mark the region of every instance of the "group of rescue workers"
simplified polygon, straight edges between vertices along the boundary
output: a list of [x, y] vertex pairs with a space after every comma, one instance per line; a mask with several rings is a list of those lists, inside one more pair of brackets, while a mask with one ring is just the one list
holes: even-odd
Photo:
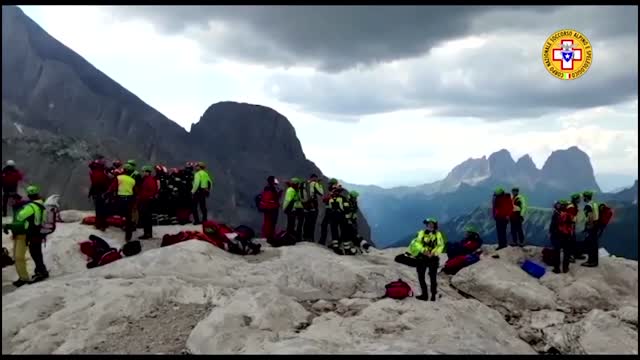
[[[335, 177], [329, 180], [326, 192], [320, 178], [315, 174], [311, 174], [308, 180], [295, 177], [286, 182], [287, 188], [281, 205], [280, 201], [283, 191], [279, 186], [278, 180], [273, 176], [267, 177], [267, 183], [262, 192], [255, 199], [257, 207], [263, 214], [262, 236], [270, 242], [279, 236], [290, 236], [294, 242], [302, 241], [315, 242], [316, 226], [320, 208], [319, 201], [323, 202], [325, 206], [324, 215], [320, 225], [320, 237], [318, 243], [322, 245], [327, 245], [327, 237], [330, 229], [331, 241], [328, 246], [340, 255], [354, 255], [361, 251], [366, 251], [371, 245], [358, 234], [358, 192], [345, 190]], [[281, 206], [287, 218], [285, 233], [276, 234], [276, 226]]]
[[[91, 184], [88, 195], [95, 202], [95, 227], [104, 230], [107, 226], [107, 217], [116, 213], [125, 219], [125, 241], [130, 241], [139, 222], [145, 232], [138, 239], [148, 239], [152, 237], [153, 216], [158, 214], [173, 217], [181, 224], [189, 223], [191, 213], [195, 225], [207, 220], [206, 200], [210, 194], [213, 183], [204, 163], [187, 163], [183, 169], [167, 169], [163, 166], [144, 166], [138, 171], [134, 159], [124, 163], [115, 160], [109, 167], [101, 157], [89, 163]], [[255, 197], [256, 206], [263, 214], [262, 237], [272, 242], [283, 236], [291, 237], [294, 243], [301, 241], [314, 242], [321, 200], [325, 209], [320, 228], [319, 244], [326, 245], [329, 229], [332, 241], [327, 245], [340, 255], [354, 255], [361, 251], [367, 251], [370, 245], [358, 232], [358, 192], [345, 190], [336, 179], [330, 179], [326, 192], [318, 175], [312, 173], [307, 180], [295, 177], [287, 181], [285, 192], [280, 188], [278, 180], [270, 175], [262, 192]], [[45, 279], [49, 276], [43, 260], [41, 247], [46, 235], [41, 231], [45, 217], [44, 202], [36, 185], [29, 185], [26, 189], [28, 200], [23, 200], [17, 192], [19, 182], [23, 180], [23, 175], [17, 170], [13, 161], [9, 160], [3, 170], [3, 216], [7, 215], [8, 200], [13, 199], [13, 222], [2, 226], [4, 232], [12, 231], [14, 240], [14, 259], [19, 278], [13, 285], [18, 286]], [[557, 255], [553, 264], [555, 273], [568, 272], [570, 262], [585, 258], [576, 246], [576, 225], [580, 202], [584, 199], [585, 231], [585, 251], [589, 258], [582, 266], [594, 267], [598, 265], [598, 240], [604, 228], [599, 219], [610, 216], [610, 209], [603, 204], [598, 205], [593, 200], [594, 192], [586, 191], [581, 194], [573, 194], [570, 199], [555, 202], [549, 236]], [[437, 219], [428, 218], [423, 221], [424, 227], [410, 243], [406, 253], [396, 257], [396, 261], [416, 268], [422, 293], [417, 299], [435, 301], [437, 292], [436, 278], [441, 254], [446, 251], [449, 259], [444, 269], [451, 266], [454, 260], [479, 252], [482, 242], [477, 229], [469, 225], [465, 227], [465, 238], [458, 243], [447, 244], [445, 235], [439, 230]], [[492, 211], [496, 224], [498, 250], [507, 247], [506, 227], [510, 224], [514, 246], [524, 246], [525, 240], [523, 225], [527, 202], [516, 187], [511, 194], [498, 187], [493, 194]], [[35, 276], [31, 280], [27, 272], [25, 257], [27, 246], [36, 265]], [[281, 207], [287, 218], [286, 231], [276, 233], [277, 220]], [[430, 280], [430, 297], [425, 277], [428, 269]]]

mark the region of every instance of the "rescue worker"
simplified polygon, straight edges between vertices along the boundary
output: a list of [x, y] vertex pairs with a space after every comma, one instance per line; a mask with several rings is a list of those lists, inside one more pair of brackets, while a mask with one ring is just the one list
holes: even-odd
[[513, 206], [511, 196], [505, 192], [503, 188], [499, 187], [494, 190], [492, 205], [492, 212], [496, 225], [496, 229], [498, 244], [497, 250], [507, 247], [507, 226], [513, 210]]
[[523, 227], [524, 217], [526, 210], [526, 205], [524, 197], [519, 193], [519, 188], [515, 187], [512, 190], [513, 210], [511, 214], [510, 221], [511, 233], [512, 237], [513, 245], [523, 247], [525, 244], [525, 237]]
[[193, 196], [191, 192], [193, 185], [193, 177], [189, 183], [190, 174], [189, 176], [187, 169], [178, 169], [173, 175], [173, 193], [176, 199], [173, 203], [175, 208], [175, 215], [177, 223], [181, 225], [184, 225], [190, 222], [193, 204]]
[[168, 201], [170, 192], [169, 183], [169, 176], [168, 171], [166, 167], [162, 165], [155, 165], [155, 178], [158, 184], [158, 195], [155, 204], [154, 209], [154, 213], [161, 214], [165, 219], [168, 215]]
[[152, 238], [152, 226], [153, 206], [158, 194], [158, 182], [152, 175], [153, 169], [151, 166], [147, 165], [142, 167], [142, 182], [137, 193], [137, 202], [140, 221], [143, 228], [143, 235], [138, 238], [142, 240]]
[[259, 208], [263, 214], [262, 237], [268, 240], [274, 239], [280, 206], [280, 198], [282, 194], [282, 191], [279, 186], [278, 180], [273, 176], [267, 176], [267, 183], [262, 192], [260, 197]]
[[594, 192], [592, 191], [584, 191], [582, 197], [585, 203], [584, 209], [585, 219], [586, 217], [584, 233], [586, 233], [585, 244], [585, 250], [587, 254], [587, 261], [581, 264], [582, 266], [589, 267], [598, 267], [598, 251], [599, 247], [598, 240], [600, 230], [599, 225], [599, 205], [593, 200]]
[[[342, 243], [350, 242], [355, 252], [359, 249], [366, 250], [371, 246], [364, 239], [359, 236], [358, 227], [358, 209], [359, 211], [358, 201], [359, 193], [356, 191], [351, 191], [347, 194], [346, 200], [343, 204], [345, 216], [345, 220], [341, 231]], [[345, 254], [349, 253], [349, 249], [345, 249]]]
[[468, 255], [473, 253], [477, 251], [482, 247], [483, 241], [479, 234], [477, 228], [472, 225], [465, 225], [464, 230], [465, 234], [463, 239], [460, 242], [447, 244], [447, 248], [446, 250], [448, 258], [449, 259], [453, 258], [460, 255]]
[[328, 187], [327, 191], [323, 197], [323, 202], [325, 205], [325, 210], [322, 222], [321, 223], [321, 229], [320, 238], [318, 243], [325, 246], [327, 236], [328, 228], [331, 221], [333, 211], [328, 205], [331, 195], [334, 189], [338, 184], [337, 179], [331, 178], [328, 183]]
[[421, 289], [421, 294], [415, 298], [425, 301], [429, 299], [428, 294], [429, 292], [425, 277], [427, 268], [429, 272], [431, 291], [431, 295], [430, 300], [435, 302], [437, 293], [437, 272], [439, 265], [439, 256], [444, 251], [446, 242], [444, 236], [438, 229], [438, 221], [433, 218], [428, 218], [423, 221], [425, 225], [425, 229], [419, 231], [408, 247], [408, 255], [416, 260], [416, 266], [419, 282]]
[[330, 209], [330, 215], [329, 224], [331, 231], [332, 240], [329, 246], [331, 248], [338, 254], [344, 254], [351, 255], [351, 248], [345, 239], [347, 234], [343, 234], [344, 224], [346, 220], [345, 215], [345, 209], [346, 197], [344, 193], [344, 190], [340, 184], [336, 184], [332, 189], [327, 208]]
[[8, 216], [8, 204], [9, 200], [15, 201], [20, 197], [18, 194], [18, 187], [19, 183], [23, 180], [23, 175], [16, 167], [15, 161], [11, 160], [7, 160], [6, 165], [2, 170], [2, 216], [4, 217]]
[[[42, 243], [44, 238], [40, 231], [43, 221], [45, 206], [38, 187], [34, 185], [29, 185], [26, 190], [29, 201], [14, 207], [17, 211], [14, 215], [13, 223], [3, 226], [3, 232], [8, 233], [10, 229], [13, 233], [14, 245], [14, 257], [16, 269], [19, 279], [12, 284], [18, 287], [34, 282], [40, 281], [49, 277], [48, 272], [43, 260], [42, 249]], [[26, 254], [27, 246], [36, 266], [34, 278], [30, 279], [27, 269], [26, 262]]]
[[570, 258], [573, 253], [572, 242], [574, 225], [573, 220], [573, 216], [568, 210], [569, 201], [565, 200], [561, 200], [554, 204], [554, 210], [550, 227], [550, 234], [552, 245], [554, 249], [554, 265], [553, 272], [557, 274], [561, 272], [560, 268], [562, 264], [562, 272], [566, 274], [569, 270]]
[[304, 211], [299, 190], [299, 186], [302, 180], [294, 176], [287, 185], [289, 185], [285, 193], [285, 197], [282, 205], [284, 212], [287, 217], [287, 225], [286, 232], [293, 235], [297, 242], [301, 240], [304, 222]]
[[107, 219], [109, 215], [107, 204], [106, 196], [111, 182], [103, 161], [94, 160], [89, 164], [90, 172], [89, 174], [90, 178], [90, 187], [88, 195], [94, 202], [95, 213], [96, 219], [95, 224], [95, 228], [102, 231], [105, 231], [107, 227]]
[[193, 179], [191, 192], [193, 199], [193, 203], [192, 210], [194, 222], [192, 223], [195, 225], [201, 224], [198, 211], [198, 206], [202, 214], [202, 222], [207, 221], [207, 208], [206, 201], [210, 194], [212, 186], [212, 180], [206, 170], [206, 166], [204, 162], [200, 162], [195, 166], [196, 172]]
[[305, 241], [314, 242], [315, 238], [315, 232], [319, 209], [318, 197], [324, 196], [324, 190], [317, 175], [312, 173], [308, 181], [303, 183], [303, 187], [301, 190], [302, 200], [305, 211], [305, 216], [303, 234], [303, 238]]
[[109, 175], [113, 177], [114, 178], [119, 175], [123, 173], [124, 171], [122, 162], [119, 160], [113, 160], [112, 165], [108, 170]]
[[572, 225], [571, 238], [571, 245], [570, 245], [573, 250], [573, 255], [572, 253], [569, 260], [572, 264], [576, 259], [581, 260], [587, 259], [586, 258], [583, 253], [584, 246], [583, 242], [579, 243], [577, 241], [577, 236], [576, 225], [578, 221], [579, 209], [580, 202], [582, 197], [581, 193], [573, 193], [570, 197], [570, 203], [567, 205], [566, 210], [571, 216]]
[[133, 214], [133, 209], [135, 202], [135, 192], [136, 182], [131, 176], [135, 170], [132, 165], [127, 163], [123, 167], [123, 174], [118, 175], [111, 185], [108, 193], [115, 193], [117, 197], [118, 210], [119, 214], [125, 218], [125, 241], [129, 243], [135, 230], [135, 225], [132, 218]]

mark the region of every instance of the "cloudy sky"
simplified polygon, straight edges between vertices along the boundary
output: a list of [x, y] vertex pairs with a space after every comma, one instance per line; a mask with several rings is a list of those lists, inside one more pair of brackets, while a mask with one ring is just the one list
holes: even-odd
[[[552, 150], [577, 145], [589, 154], [604, 188], [622, 186], [638, 175], [638, 7], [387, 7], [163, 7], [21, 6], [24, 11], [44, 29], [155, 108], [187, 129], [215, 102], [227, 100], [259, 104], [275, 108], [293, 123], [306, 155], [326, 173], [349, 182], [387, 186], [419, 184], [442, 178], [452, 167], [470, 157], [479, 157], [506, 147], [516, 159], [527, 152], [540, 168]], [[562, 81], [551, 76], [542, 65], [541, 50], [548, 35], [565, 28], [573, 28], [588, 36], [594, 50], [592, 66], [584, 76], [574, 81]]]

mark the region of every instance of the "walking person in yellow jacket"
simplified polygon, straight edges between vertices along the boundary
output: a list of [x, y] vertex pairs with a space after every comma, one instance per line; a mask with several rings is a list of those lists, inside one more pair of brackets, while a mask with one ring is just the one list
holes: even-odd
[[[429, 300], [428, 293], [428, 288], [425, 277], [428, 268], [431, 288], [431, 295], [430, 300], [435, 302], [437, 291], [437, 272], [439, 265], [439, 255], [444, 252], [446, 240], [444, 236], [438, 229], [438, 221], [433, 218], [428, 218], [423, 221], [426, 227], [418, 232], [416, 237], [412, 240], [408, 248], [407, 253], [401, 256], [408, 259], [401, 261], [396, 257], [396, 261], [410, 265], [415, 264], [421, 289], [421, 295], [417, 296], [417, 299], [425, 301]], [[408, 263], [407, 260], [413, 260]]]
[[[39, 190], [37, 186], [29, 185], [26, 190], [29, 201], [15, 207], [20, 209], [14, 215], [13, 223], [3, 226], [3, 231], [7, 234], [10, 230], [13, 234], [14, 246], [14, 258], [16, 270], [19, 279], [12, 284], [17, 287], [47, 278], [48, 272], [44, 264], [41, 246], [42, 238], [40, 231], [44, 215], [44, 203], [39, 194]], [[26, 264], [26, 253], [28, 246], [32, 257], [36, 264], [35, 275], [33, 279], [30, 278]]]
[[207, 221], [208, 209], [207, 210], [206, 199], [209, 197], [213, 182], [206, 170], [206, 166], [204, 162], [199, 162], [196, 166], [196, 172], [194, 176], [192, 187], [193, 204], [192, 208], [193, 218], [194, 220], [193, 225], [199, 225], [201, 223], [198, 211], [198, 206], [202, 214], [202, 222]]
[[289, 185], [285, 193], [285, 197], [283, 203], [283, 209], [287, 218], [287, 233], [292, 234], [298, 243], [300, 240], [301, 242], [304, 224], [304, 207], [301, 200], [300, 187], [302, 180], [299, 178], [295, 177], [290, 180]]
[[136, 226], [133, 220], [133, 214], [135, 203], [135, 192], [136, 182], [132, 176], [135, 170], [135, 168], [130, 164], [128, 163], [123, 166], [124, 173], [118, 175], [111, 185], [109, 193], [117, 195], [118, 213], [125, 218], [125, 241], [128, 242], [132, 239]]

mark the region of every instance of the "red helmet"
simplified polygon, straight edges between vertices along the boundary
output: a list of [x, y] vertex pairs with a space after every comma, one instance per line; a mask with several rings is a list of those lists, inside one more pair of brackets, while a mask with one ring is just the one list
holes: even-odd
[[167, 168], [165, 166], [161, 165], [156, 165], [155, 167], [155, 171], [158, 173], [165, 173], [167, 172]]

